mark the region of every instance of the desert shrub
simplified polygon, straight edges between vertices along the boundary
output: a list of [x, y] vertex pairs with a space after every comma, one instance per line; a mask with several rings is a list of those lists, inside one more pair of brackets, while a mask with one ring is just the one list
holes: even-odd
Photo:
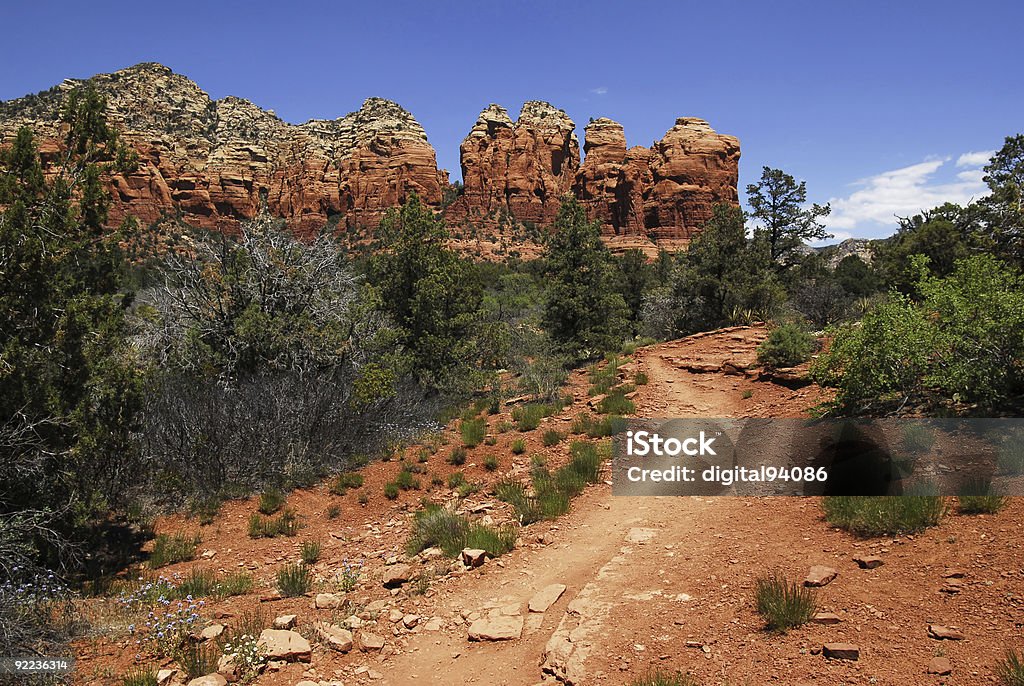
[[216, 597], [223, 598], [247, 594], [253, 589], [253, 577], [247, 573], [237, 573], [229, 574], [217, 581], [214, 591]]
[[1005, 496], [999, 495], [990, 494], [986, 495], [962, 495], [958, 496], [959, 510], [962, 514], [995, 514], [1005, 507], [1007, 500]]
[[649, 378], [647, 374], [642, 371], [638, 371], [634, 378], [634, 383], [639, 386], [642, 385], [647, 385], [649, 382]]
[[303, 562], [308, 565], [312, 565], [320, 559], [322, 551], [322, 542], [314, 540], [310, 540], [302, 542], [300, 549], [300, 555]]
[[1024, 686], [1024, 651], [1016, 649], [1008, 649], [1001, 660], [997, 664], [995, 670], [996, 675], [1002, 686]]
[[484, 440], [487, 430], [487, 421], [482, 416], [468, 420], [463, 420], [460, 427], [460, 431], [464, 447], [471, 448], [477, 446]]
[[450, 454], [447, 460], [448, 464], [455, 466], [461, 466], [466, 462], [467, 452], [465, 448], [460, 446], [453, 449]]
[[607, 360], [605, 366], [597, 365], [591, 366], [588, 370], [588, 380], [591, 385], [588, 391], [588, 395], [592, 396], [606, 394], [617, 384], [618, 368], [621, 363], [621, 359], [615, 356], [610, 356]]
[[309, 569], [305, 563], [288, 564], [277, 572], [277, 586], [282, 595], [286, 597], [293, 597], [302, 595], [310, 590], [311, 584], [311, 577]]
[[363, 475], [355, 472], [344, 472], [337, 475], [332, 481], [330, 485], [330, 490], [333, 494], [340, 495], [345, 495], [349, 489], [361, 488], [364, 483], [364, 479]]
[[199, 642], [186, 640], [174, 651], [174, 657], [182, 669], [186, 678], [192, 680], [216, 672], [219, 655], [216, 644], [209, 642]]
[[500, 527], [496, 528], [476, 523], [471, 523], [451, 510], [437, 505], [428, 505], [414, 515], [412, 532], [405, 551], [413, 555], [429, 547], [437, 546], [450, 557], [457, 557], [465, 547], [475, 547], [485, 550], [494, 557], [506, 553], [514, 546], [516, 535], [513, 529]]
[[488, 446], [493, 446], [497, 444], [497, 438], [493, 436], [489, 436], [484, 440], [484, 444]]
[[420, 482], [410, 471], [402, 470], [397, 475], [393, 483], [397, 485], [402, 490], [417, 490], [421, 487]]
[[619, 415], [632, 414], [635, 410], [635, 403], [630, 399], [625, 396], [626, 391], [622, 386], [613, 390], [598, 403], [597, 410], [599, 413], [607, 415]]
[[828, 496], [823, 499], [823, 507], [827, 522], [861, 536], [877, 536], [913, 533], [929, 527], [938, 525], [946, 511], [945, 497], [930, 495], [905, 495], [901, 496]]
[[554, 429], [549, 429], [542, 434], [542, 442], [545, 447], [551, 447], [561, 442], [565, 438], [565, 435]]
[[158, 686], [157, 672], [147, 669], [141, 668], [134, 668], [121, 677], [122, 686]]
[[758, 612], [766, 620], [766, 628], [771, 631], [784, 632], [808, 622], [816, 611], [816, 603], [812, 592], [800, 583], [790, 581], [778, 573], [757, 578], [755, 589], [755, 605]]
[[360, 505], [364, 506], [368, 504], [369, 500], [369, 497], [367, 493], [363, 492], [358, 496], [357, 501]]
[[1002, 444], [999, 449], [997, 461], [1000, 472], [1007, 475], [1017, 475], [1024, 474], [1024, 433], [1018, 432], [1005, 436]]
[[524, 526], [540, 520], [544, 517], [541, 512], [536, 499], [528, 495], [524, 486], [516, 481], [507, 480], [498, 483], [495, 487], [495, 497], [511, 505], [515, 511], [519, 522]]
[[417, 456], [417, 460], [420, 464], [424, 464], [428, 462], [431, 455], [431, 451], [427, 448], [423, 448], [418, 451]]
[[510, 449], [513, 454], [518, 455], [525, 453], [526, 449], [526, 445], [525, 440], [520, 438], [513, 441]]
[[390, 500], [394, 500], [398, 498], [401, 490], [399, 486], [396, 482], [392, 481], [385, 484], [383, 491], [386, 498]]
[[333, 520], [338, 518], [341, 514], [341, 507], [335, 504], [336, 505], [331, 505], [326, 509], [325, 515], [328, 520]]
[[193, 568], [189, 572], [176, 587], [171, 595], [178, 598], [184, 598], [188, 596], [199, 597], [207, 597], [216, 595], [217, 585], [216, 575], [212, 570]]
[[487, 471], [495, 471], [499, 468], [500, 464], [498, 458], [493, 455], [486, 455], [483, 460], [483, 465]]
[[690, 675], [677, 672], [670, 673], [659, 670], [656, 670], [646, 675], [629, 682], [629, 686], [700, 686], [700, 682]]
[[583, 441], [574, 441], [570, 447], [571, 460], [563, 469], [578, 474], [588, 483], [596, 483], [599, 479], [600, 468], [602, 460], [601, 452], [596, 444]]
[[465, 475], [461, 471], [457, 471], [449, 475], [447, 482], [448, 487], [454, 489], [460, 487], [466, 483]]
[[757, 351], [758, 363], [765, 367], [772, 368], [779, 368], [792, 367], [807, 361], [813, 351], [814, 345], [814, 338], [795, 323], [786, 323], [772, 329], [766, 340], [759, 345]]
[[485, 550], [490, 556], [497, 557], [506, 553], [513, 549], [517, 538], [517, 534], [514, 528], [506, 526], [494, 527], [482, 524], [470, 524], [466, 531], [463, 547]]
[[512, 415], [513, 419], [516, 423], [518, 430], [522, 432], [531, 431], [537, 428], [541, 420], [551, 415], [556, 411], [555, 406], [547, 403], [530, 403], [514, 408]]
[[295, 510], [285, 509], [275, 517], [264, 517], [255, 512], [250, 516], [248, 524], [248, 534], [250, 538], [271, 538], [279, 536], [292, 536], [296, 535], [300, 527]]
[[201, 540], [198, 534], [193, 535], [177, 534], [159, 534], [156, 539], [153, 549], [148, 560], [149, 568], [154, 569], [184, 561], [194, 560], [196, 549]]
[[276, 513], [282, 507], [286, 501], [285, 495], [279, 489], [267, 489], [260, 494], [258, 504], [258, 509], [262, 514], [269, 515]]

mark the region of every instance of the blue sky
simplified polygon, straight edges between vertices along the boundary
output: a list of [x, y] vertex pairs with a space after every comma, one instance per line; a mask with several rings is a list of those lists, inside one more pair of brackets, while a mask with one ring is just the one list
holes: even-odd
[[154, 60], [192, 78], [213, 97], [242, 96], [292, 122], [342, 116], [373, 95], [394, 99], [414, 114], [426, 130], [442, 166], [458, 173], [458, 147], [482, 108], [495, 101], [516, 114], [524, 100], [545, 99], [566, 110], [582, 129], [589, 117], [608, 116], [624, 124], [629, 145], [651, 145], [682, 115], [706, 118], [716, 130], [741, 138], [741, 189], [758, 178], [762, 164], [779, 167], [808, 182], [809, 200], [834, 203], [832, 226], [838, 237], [887, 235], [895, 229], [894, 213], [902, 215], [948, 200], [963, 202], [984, 192], [978, 165], [1006, 136], [1024, 131], [1024, 50], [1019, 46], [1024, 4], [1013, 2], [794, 2], [521, 2], [274, 2], [146, 3], [17, 1], [3, 11], [5, 28], [0, 46], [0, 100], [46, 89], [67, 77], [82, 77]]

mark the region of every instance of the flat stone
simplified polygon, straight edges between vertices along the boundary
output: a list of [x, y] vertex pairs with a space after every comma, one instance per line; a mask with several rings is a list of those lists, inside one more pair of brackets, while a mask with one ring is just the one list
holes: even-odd
[[473, 568], [483, 565], [486, 560], [487, 554], [486, 550], [466, 548], [461, 551], [461, 558], [464, 565]]
[[370, 632], [361, 632], [359, 637], [360, 645], [360, 649], [364, 652], [378, 651], [383, 649], [385, 642], [384, 637]]
[[397, 623], [403, 620], [404, 615], [401, 610], [395, 609], [390, 609], [388, 620], [392, 623]]
[[327, 593], [320, 593], [315, 596], [314, 603], [314, 607], [317, 609], [337, 609], [341, 607], [344, 601], [344, 597], [342, 595]]
[[928, 674], [944, 676], [952, 674], [952, 665], [950, 660], [946, 657], [933, 657], [929, 663], [927, 670]]
[[308, 680], [302, 680], [304, 681], [297, 682], [294, 686], [320, 686], [319, 682]]
[[830, 658], [855, 661], [859, 659], [859, 647], [854, 644], [848, 643], [827, 643], [823, 645], [822, 652], [824, 656]]
[[947, 568], [943, 573], [942, 577], [946, 579], [961, 579], [965, 577], [965, 572], [959, 569], [955, 568]]
[[875, 556], [861, 556], [859, 557], [854, 557], [853, 560], [861, 569], [874, 569], [883, 565], [884, 561], [881, 557]]
[[830, 612], [817, 612], [811, 619], [812, 623], [827, 625], [839, 624], [842, 620], [838, 615]]
[[826, 566], [816, 565], [811, 567], [810, 571], [804, 581], [804, 586], [809, 587], [822, 587], [832, 582], [838, 575], [837, 570]]
[[468, 640], [473, 641], [497, 641], [517, 639], [521, 636], [524, 624], [523, 616], [511, 616], [499, 615], [478, 619], [471, 624], [468, 631]]
[[419, 623], [420, 619], [419, 615], [412, 614], [407, 614], [402, 618], [402, 622], [406, 629], [410, 629], [414, 628]]
[[297, 632], [289, 630], [264, 629], [260, 635], [258, 643], [263, 644], [266, 649], [266, 656], [268, 660], [283, 660], [289, 662], [309, 662], [311, 657], [311, 648], [309, 642]]
[[158, 686], [162, 686], [167, 683], [177, 675], [178, 670], [174, 669], [162, 669], [157, 672], [157, 682]]
[[291, 614], [277, 616], [273, 621], [272, 627], [275, 629], [284, 630], [293, 628], [296, 624], [297, 619], [297, 615], [292, 614]]
[[332, 649], [338, 652], [346, 653], [352, 649], [353, 645], [353, 636], [351, 631], [337, 625], [326, 623], [317, 624], [316, 630], [318, 637], [322, 640]]
[[382, 577], [382, 583], [385, 588], [397, 588], [406, 583], [410, 580], [412, 573], [411, 568], [405, 564], [398, 564], [385, 567]]
[[212, 674], [193, 679], [188, 682], [187, 686], [227, 686], [227, 681], [223, 675], [219, 674]]
[[565, 584], [552, 584], [542, 589], [531, 598], [528, 605], [530, 612], [542, 613], [547, 611], [547, 609], [559, 599], [566, 589]]
[[204, 640], [209, 640], [217, 638], [224, 633], [225, 629], [224, 625], [218, 624], [211, 624], [203, 629], [200, 634], [200, 638]]
[[928, 633], [930, 637], [939, 640], [962, 640], [965, 638], [964, 634], [959, 631], [943, 625], [938, 625], [930, 624], [928, 627]]

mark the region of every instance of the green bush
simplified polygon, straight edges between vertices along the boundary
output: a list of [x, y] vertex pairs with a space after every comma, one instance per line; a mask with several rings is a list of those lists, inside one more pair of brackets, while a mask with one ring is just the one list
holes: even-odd
[[310, 540], [302, 542], [300, 549], [300, 553], [303, 563], [310, 565], [314, 564], [320, 559], [322, 551], [322, 542], [314, 540]]
[[526, 450], [526, 444], [524, 439], [515, 439], [511, 445], [511, 452], [516, 455], [524, 454]]
[[456, 447], [451, 452], [447, 460], [448, 464], [455, 466], [461, 466], [466, 462], [467, 452], [464, 447]]
[[288, 564], [277, 572], [277, 586], [282, 595], [286, 597], [294, 597], [302, 595], [309, 591], [311, 587], [311, 576], [308, 568], [305, 563]]
[[485, 550], [494, 557], [500, 556], [513, 548], [516, 540], [516, 530], [506, 527], [492, 527], [481, 524], [468, 522], [465, 518], [446, 508], [431, 504], [414, 515], [412, 533], [405, 549], [411, 556], [431, 546], [439, 547], [449, 557], [457, 557], [465, 547], [471, 547]]
[[517, 538], [516, 529], [507, 526], [493, 527], [482, 524], [470, 524], [466, 531], [463, 547], [485, 550], [491, 557], [497, 557], [506, 553], [513, 549]]
[[183, 534], [159, 534], [156, 539], [153, 550], [150, 554], [148, 564], [150, 568], [154, 569], [184, 561], [194, 560], [196, 549], [201, 541], [199, 534], [190, 536]]
[[487, 471], [495, 471], [499, 468], [500, 464], [498, 458], [493, 455], [486, 455], [483, 460], [483, 465]]
[[515, 408], [512, 413], [512, 417], [516, 424], [519, 431], [524, 432], [533, 430], [537, 428], [541, 420], [553, 414], [557, 409], [555, 405], [544, 403], [530, 403]]
[[361, 488], [364, 483], [364, 479], [363, 475], [355, 472], [343, 472], [335, 477], [330, 486], [331, 493], [338, 495], [345, 495], [349, 489]]
[[284, 509], [277, 517], [271, 518], [262, 517], [257, 513], [253, 513], [250, 517], [248, 525], [248, 535], [252, 538], [271, 538], [279, 536], [292, 536], [296, 535], [300, 527], [295, 511], [291, 509]]
[[341, 514], [341, 507], [335, 504], [328, 507], [325, 513], [326, 518], [329, 520], [333, 520], [338, 518]]
[[635, 412], [635, 403], [630, 399], [625, 397], [626, 391], [622, 386], [613, 390], [604, 398], [598, 403], [597, 410], [599, 413], [607, 415], [620, 415], [631, 414]]
[[991, 495], [962, 495], [958, 497], [959, 505], [959, 511], [963, 514], [995, 514], [1004, 508], [1007, 504], [1007, 500], [1005, 496]]
[[644, 372], [638, 371], [634, 378], [634, 382], [636, 386], [645, 385], [649, 384], [649, 379], [648, 375]]
[[269, 489], [262, 492], [259, 497], [258, 509], [262, 514], [269, 515], [276, 513], [286, 502], [286, 497], [279, 489]]
[[767, 368], [777, 368], [794, 367], [808, 360], [814, 348], [814, 340], [812, 336], [797, 325], [792, 323], [785, 323], [771, 330], [767, 339], [758, 346], [757, 353], [758, 363]]
[[565, 436], [555, 429], [549, 429], [542, 434], [542, 442], [545, 447], [551, 447], [561, 442]]
[[467, 420], [463, 420], [461, 424], [460, 431], [464, 446], [470, 448], [475, 447], [483, 441], [486, 435], [487, 429], [487, 423], [486, 419], [482, 417]]
[[386, 498], [390, 500], [394, 500], [398, 498], [401, 490], [399, 486], [396, 482], [392, 481], [385, 484], [383, 491]]
[[1004, 656], [996, 666], [995, 670], [997, 678], [999, 679], [1002, 686], [1024, 686], [1024, 651], [1016, 649], [1008, 649]]
[[946, 511], [946, 498], [930, 495], [905, 495], [901, 496], [828, 496], [823, 499], [823, 507], [827, 522], [861, 536], [876, 536], [914, 533], [929, 527], [938, 525]]
[[779, 574], [775, 574], [758, 578], [755, 587], [755, 605], [758, 612], [766, 621], [766, 628], [771, 631], [784, 632], [808, 622], [818, 609], [812, 592], [800, 583], [789, 581]]
[[397, 475], [394, 482], [401, 490], [417, 490], [421, 487], [420, 482], [410, 471], [402, 470]]

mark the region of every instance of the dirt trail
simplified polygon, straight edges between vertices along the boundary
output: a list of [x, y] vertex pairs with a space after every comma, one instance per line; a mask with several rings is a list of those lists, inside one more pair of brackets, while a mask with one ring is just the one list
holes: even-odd
[[[992, 667], [1007, 645], [1021, 645], [1024, 610], [1024, 550], [1016, 523], [1024, 514], [1024, 504], [1016, 501], [997, 517], [947, 517], [943, 524], [916, 536], [863, 541], [828, 526], [822, 519], [818, 498], [628, 498], [612, 496], [608, 485], [590, 488], [549, 534], [555, 541], [546, 547], [528, 542], [510, 555], [468, 574], [434, 598], [433, 615], [454, 618], [442, 632], [413, 634], [405, 650], [380, 667], [386, 684], [495, 684], [524, 685], [561, 681], [574, 684], [625, 684], [656, 669], [691, 673], [705, 686], [734, 684], [976, 684], [992, 680]], [[791, 388], [762, 380], [750, 372], [764, 329], [736, 328], [638, 350], [635, 365], [650, 378], [634, 397], [640, 416], [797, 417], [823, 398], [815, 386]], [[775, 569], [797, 580], [818, 563], [837, 568], [840, 577], [818, 593], [819, 607], [842, 618], [837, 625], [810, 624], [782, 636], [768, 634], [750, 602], [757, 576]], [[468, 643], [461, 613], [513, 604], [527, 617], [521, 640], [490, 643]], [[529, 615], [525, 606], [533, 593], [551, 583], [566, 584], [567, 592], [544, 615]], [[860, 645], [860, 661], [827, 660], [817, 653], [824, 642], [845, 642]], [[968, 640], [939, 642], [926, 635], [931, 622], [959, 627]], [[944, 573], [952, 567], [966, 574], [962, 593], [944, 593]], [[954, 666], [953, 676], [929, 675], [927, 666], [936, 655], [948, 656]], [[881, 555], [887, 564], [875, 570], [860, 570], [851, 558], [866, 554]]]

